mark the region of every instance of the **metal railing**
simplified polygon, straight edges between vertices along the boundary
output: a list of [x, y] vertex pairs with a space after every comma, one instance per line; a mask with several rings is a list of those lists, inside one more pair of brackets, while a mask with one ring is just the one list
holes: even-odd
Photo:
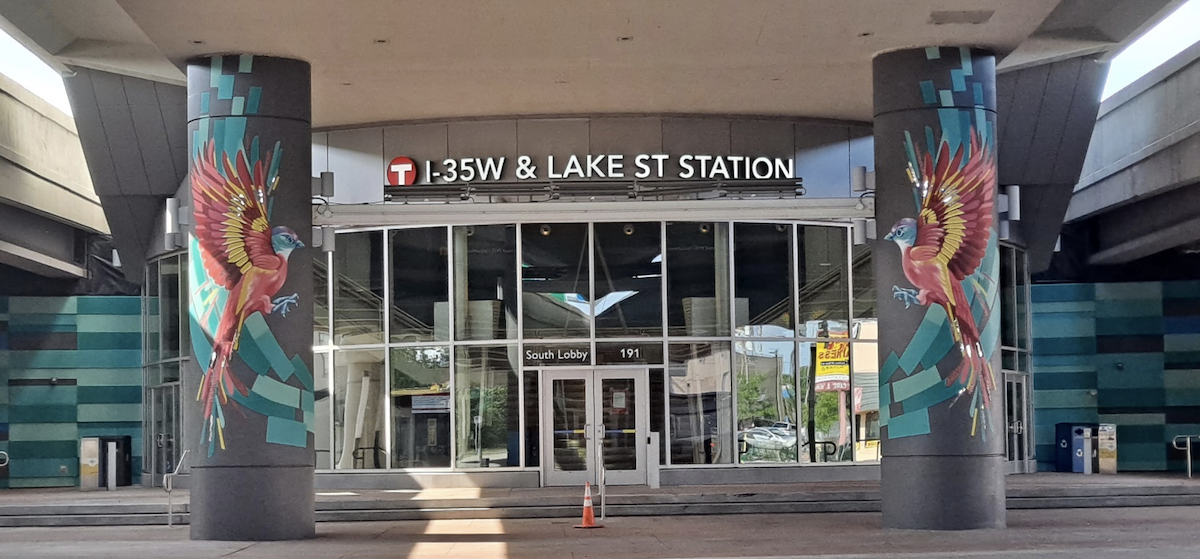
[[167, 494], [167, 513], [168, 527], [172, 527], [174, 514], [173, 507], [172, 493], [173, 489], [173, 479], [178, 475], [180, 470], [189, 451], [185, 449], [180, 458], [173, 471], [163, 475], [163, 487]]
[[[1188, 478], [1191, 479], [1193, 474], [1192, 457], [1192, 444], [1193, 438], [1200, 442], [1200, 435], [1177, 435], [1173, 440], [1173, 447], [1178, 450], [1184, 450], [1186, 454], [1185, 459]], [[1183, 446], [1181, 446], [1181, 438], [1183, 441]]]
[[603, 451], [604, 439], [607, 435], [602, 425], [601, 430], [605, 435], [597, 439], [598, 485], [598, 490], [600, 501], [600, 520], [606, 519], [606, 470]]

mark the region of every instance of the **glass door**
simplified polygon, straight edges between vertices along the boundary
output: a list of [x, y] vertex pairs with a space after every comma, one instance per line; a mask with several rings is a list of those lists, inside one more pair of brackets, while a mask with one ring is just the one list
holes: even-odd
[[150, 401], [153, 432], [151, 439], [153, 445], [150, 454], [151, 466], [150, 471], [152, 486], [162, 486], [162, 476], [173, 471], [178, 460], [179, 424], [179, 412], [178, 407], [179, 397], [177, 384], [156, 386], [150, 390], [151, 396]]
[[1029, 451], [1028, 428], [1028, 406], [1027, 375], [1010, 373], [1005, 373], [1005, 414], [1007, 431], [1006, 446], [1007, 473], [1026, 473], [1031, 471], [1031, 461]]
[[581, 485], [587, 482], [597, 484], [600, 466], [604, 467], [606, 483], [621, 485], [646, 484], [646, 444], [648, 433], [647, 370], [582, 370], [577, 371], [547, 371], [543, 373], [541, 394], [543, 437], [550, 452], [543, 464], [543, 485]]

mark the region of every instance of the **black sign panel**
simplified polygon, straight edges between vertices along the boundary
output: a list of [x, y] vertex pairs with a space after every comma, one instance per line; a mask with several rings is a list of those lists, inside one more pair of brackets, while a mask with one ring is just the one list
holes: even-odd
[[523, 359], [524, 365], [528, 367], [545, 366], [578, 365], [591, 365], [591, 348], [588, 344], [548, 345], [528, 345], [524, 347]]
[[605, 342], [596, 344], [597, 365], [641, 364], [663, 364], [663, 347], [661, 342]]

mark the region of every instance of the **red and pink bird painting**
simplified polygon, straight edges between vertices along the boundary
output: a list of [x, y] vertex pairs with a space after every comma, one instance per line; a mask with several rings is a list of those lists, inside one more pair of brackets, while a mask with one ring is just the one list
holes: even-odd
[[[972, 288], [977, 296], [984, 296], [985, 290], [974, 277], [987, 253], [991, 236], [997, 179], [994, 148], [971, 130], [969, 147], [960, 145], [956, 150], [944, 139], [938, 145], [936, 154], [924, 153], [910, 141], [908, 175], [918, 200], [918, 218], [901, 218], [884, 238], [896, 243], [901, 250], [903, 271], [906, 278], [916, 289], [893, 286], [893, 295], [907, 307], [937, 305], [944, 308], [953, 341], [963, 357], [960, 363], [950, 374], [941, 373], [948, 387], [960, 382], [966, 394], [975, 396], [976, 406], [981, 412], [987, 409], [995, 383], [994, 372], [981, 344], [981, 323], [988, 321], [986, 315], [977, 324], [964, 288], [964, 282]], [[973, 436], [982, 413], [974, 413]]]
[[197, 399], [203, 402], [205, 427], [209, 437], [215, 432], [220, 439], [220, 448], [225, 448], [221, 406], [226, 405], [232, 392], [248, 395], [247, 384], [230, 373], [230, 362], [238, 348], [243, 325], [252, 313], [267, 315], [277, 311], [284, 316], [300, 300], [296, 294], [272, 299], [287, 280], [289, 254], [304, 246], [292, 229], [282, 226], [272, 227], [270, 221], [271, 200], [278, 182], [279, 144], [260, 158], [257, 153], [248, 156], [244, 149], [239, 149], [232, 155], [222, 152], [219, 157], [211, 141], [194, 157], [190, 173], [196, 235], [204, 268], [210, 282], [229, 292], [213, 336], [213, 349]]

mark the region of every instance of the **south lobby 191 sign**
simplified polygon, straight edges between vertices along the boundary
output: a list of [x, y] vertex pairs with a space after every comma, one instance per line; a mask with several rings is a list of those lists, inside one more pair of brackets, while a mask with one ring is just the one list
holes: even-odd
[[[739, 155], [694, 155], [640, 154], [628, 159], [622, 154], [572, 155], [564, 160], [551, 155], [539, 160], [527, 155], [520, 155], [513, 161], [506, 157], [466, 158], [429, 160], [419, 163], [407, 157], [395, 157], [384, 169], [388, 187], [397, 187], [415, 184], [494, 182], [506, 176], [507, 165], [515, 165], [515, 177], [520, 181], [545, 180], [596, 180], [629, 178], [651, 180], [675, 179], [724, 180], [788, 180], [796, 177], [794, 159], [759, 157]], [[673, 161], [677, 166], [667, 165]]]

